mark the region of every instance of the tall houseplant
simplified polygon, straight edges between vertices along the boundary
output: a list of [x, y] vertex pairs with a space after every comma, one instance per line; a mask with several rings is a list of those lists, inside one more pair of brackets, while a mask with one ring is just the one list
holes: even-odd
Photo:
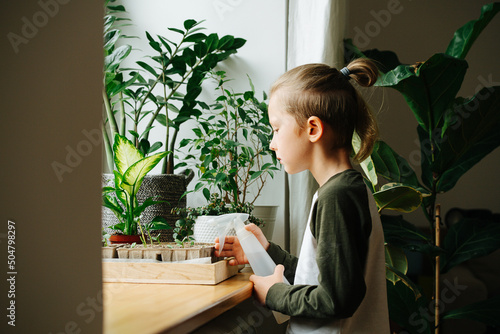
[[[130, 24], [130, 20], [121, 17], [125, 11], [124, 6], [113, 6], [107, 3], [104, 32], [104, 48], [105, 58], [103, 99], [105, 112], [102, 132], [106, 156], [106, 169], [110, 171], [114, 170], [112, 139], [116, 134], [129, 137], [136, 148], [146, 155], [153, 153], [163, 146], [169, 151], [162, 168], [161, 175], [147, 175], [139, 197], [160, 196], [164, 201], [148, 208], [146, 214], [150, 218], [159, 214], [166, 218], [172, 226], [177, 218], [171, 214], [171, 207], [186, 206], [186, 200], [182, 195], [193, 176], [193, 172], [188, 170], [175, 174], [176, 167], [174, 157], [179, 131], [184, 122], [197, 119], [207, 105], [197, 100], [202, 90], [201, 84], [209, 71], [244, 45], [245, 40], [228, 35], [221, 37], [214, 33], [207, 35], [201, 32], [201, 23], [191, 19], [185, 20], [182, 28], [168, 28], [173, 34], [177, 34], [178, 38], [169, 39], [163, 36], [153, 37], [147, 30], [145, 34], [152, 51], [144, 55], [146, 61], [137, 61], [133, 69], [122, 66], [132, 51], [131, 45], [123, 44], [124, 36], [121, 29], [125, 24]], [[150, 143], [149, 138], [150, 131], [158, 125], [166, 126], [164, 142]], [[103, 175], [103, 183], [110, 183], [113, 175]], [[103, 221], [103, 225], [109, 225], [109, 222]], [[105, 211], [103, 217], [109, 216]], [[132, 120], [127, 125], [127, 119]]]
[[[184, 165], [188, 166], [190, 161], [199, 172], [199, 181], [195, 186], [194, 191], [202, 191], [206, 199], [210, 200], [210, 194], [216, 191], [226, 204], [232, 203], [236, 205], [244, 203], [253, 204], [262, 191], [268, 176], [274, 177], [274, 172], [278, 170], [278, 161], [269, 146], [272, 136], [272, 129], [269, 123], [267, 112], [267, 104], [258, 100], [255, 96], [255, 89], [249, 78], [250, 89], [242, 93], [236, 93], [226, 84], [231, 80], [227, 79], [225, 71], [218, 71], [212, 75], [217, 83], [216, 90], [218, 94], [216, 101], [205, 114], [199, 118], [197, 127], [193, 128], [194, 138], [187, 138], [181, 141], [180, 147], [186, 147], [188, 152]], [[264, 92], [263, 100], [268, 99]]]
[[[266, 96], [264, 92], [262, 102], [256, 98], [254, 87], [249, 77], [250, 89], [242, 93], [235, 93], [228, 85], [229, 80], [223, 70], [212, 74], [217, 83], [216, 90], [218, 95], [208, 111], [199, 118], [198, 126], [193, 129], [194, 137], [181, 141], [181, 147], [186, 147], [188, 152], [185, 165], [194, 167], [198, 171], [199, 179], [193, 191], [201, 191], [209, 203], [205, 206], [197, 208], [188, 208], [182, 213], [183, 220], [191, 224], [197, 216], [216, 215], [237, 212], [250, 213], [250, 221], [265, 228], [269, 236], [272, 231], [272, 221], [266, 226], [265, 222], [254, 215], [254, 204], [266, 183], [267, 177], [274, 177], [274, 172], [278, 170], [278, 162], [274, 154], [269, 147], [272, 136], [272, 129], [269, 123], [267, 112]], [[199, 231], [210, 230], [209, 226], [201, 227], [203, 220], [198, 220], [195, 227]], [[207, 241], [213, 234], [208, 232]], [[197, 238], [202, 238], [197, 231]]]
[[[438, 232], [430, 236], [398, 216], [382, 216], [386, 241], [391, 247], [424, 253], [432, 259], [435, 270], [434, 299], [435, 309], [431, 310], [435, 317], [431, 320], [419, 311], [429, 309], [430, 300], [398, 270], [393, 267], [392, 273], [399, 277], [387, 286], [391, 318], [411, 333], [428, 333], [439, 331], [442, 319], [466, 318], [487, 323], [494, 326], [500, 326], [498, 315], [500, 307], [500, 299], [496, 297], [442, 314], [439, 309], [439, 297], [441, 293], [439, 286], [440, 274], [463, 262], [492, 252], [500, 247], [500, 224], [486, 220], [463, 220], [451, 226], [441, 243], [439, 206], [436, 201], [438, 194], [451, 190], [463, 174], [500, 145], [500, 87], [484, 87], [471, 98], [456, 97], [468, 66], [465, 58], [475, 40], [500, 9], [500, 3], [493, 3], [482, 7], [480, 18], [469, 22], [456, 31], [445, 52], [436, 54], [425, 61], [410, 65], [401, 64], [395, 54], [390, 51], [369, 50], [361, 52], [348, 40], [346, 44], [346, 54], [375, 59], [381, 64], [382, 73], [377, 85], [396, 89], [404, 96], [417, 121], [417, 130], [421, 147], [421, 183], [409, 163], [382, 141], [377, 144], [370, 159], [363, 164], [374, 189], [374, 195], [381, 209], [404, 207], [413, 210], [421, 202], [431, 230]], [[391, 183], [377, 189], [377, 175]], [[403, 191], [395, 190], [403, 187]]]

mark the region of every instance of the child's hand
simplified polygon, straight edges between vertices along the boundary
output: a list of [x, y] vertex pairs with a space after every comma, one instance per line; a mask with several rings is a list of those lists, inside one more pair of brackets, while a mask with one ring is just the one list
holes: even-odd
[[247, 264], [248, 260], [245, 255], [237, 237], [233, 236], [225, 236], [224, 247], [221, 251], [220, 248], [219, 238], [217, 237], [215, 241], [216, 256], [225, 257], [235, 257], [228, 262], [230, 266], [231, 265]]
[[283, 283], [284, 266], [280, 264], [281, 265], [277, 265], [273, 274], [269, 276], [263, 276], [251, 275], [248, 279], [254, 283], [255, 298], [262, 304], [265, 304], [266, 297], [270, 287], [276, 283]]
[[[224, 248], [221, 250], [219, 250], [220, 245], [218, 237], [215, 241], [216, 256], [229, 257], [235, 257], [229, 261], [230, 266], [231, 265], [248, 264], [248, 260], [245, 255], [237, 237], [233, 236], [226, 236], [224, 243]], [[248, 224], [244, 228], [253, 233], [266, 250], [269, 248], [269, 243], [266, 238], [261, 229], [254, 224]]]

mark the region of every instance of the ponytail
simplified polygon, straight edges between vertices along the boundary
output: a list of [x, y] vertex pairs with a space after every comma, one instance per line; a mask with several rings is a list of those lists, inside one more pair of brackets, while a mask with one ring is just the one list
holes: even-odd
[[366, 58], [362, 58], [351, 61], [346, 67], [348, 71], [341, 71], [324, 64], [310, 64], [299, 66], [285, 73], [275, 82], [270, 91], [271, 97], [279, 91], [281, 100], [285, 108], [296, 120], [299, 127], [303, 129], [308, 118], [315, 115], [331, 126], [335, 138], [331, 148], [347, 147], [352, 148], [352, 137], [355, 130], [361, 140], [361, 146], [352, 159], [358, 164], [369, 156], [378, 137], [378, 127], [369, 107], [362, 97], [351, 83], [352, 80], [362, 87], [369, 87], [374, 85], [378, 76], [378, 69], [374, 62]]
[[[353, 158], [354, 162], [359, 163], [363, 161], [371, 155], [373, 148], [378, 137], [378, 128], [376, 120], [369, 106], [362, 97], [357, 90], [355, 91], [358, 109], [358, 114], [356, 119], [355, 130], [359, 137], [361, 145], [360, 148]], [[350, 77], [359, 85], [363, 87], [370, 87], [374, 85], [378, 77], [378, 69], [376, 65], [372, 60], [365, 58], [359, 58], [354, 60], [346, 66], [350, 73]]]

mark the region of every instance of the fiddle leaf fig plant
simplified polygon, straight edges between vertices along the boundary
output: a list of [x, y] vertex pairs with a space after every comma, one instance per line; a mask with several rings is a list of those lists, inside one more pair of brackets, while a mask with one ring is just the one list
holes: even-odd
[[[456, 31], [445, 52], [435, 54], [425, 61], [409, 65], [400, 63], [395, 53], [391, 51], [370, 50], [360, 51], [350, 40], [346, 40], [346, 55], [371, 58], [379, 63], [381, 72], [376, 85], [395, 89], [403, 95], [416, 120], [417, 133], [421, 148], [421, 176], [420, 181], [409, 163], [382, 141], [377, 143], [369, 161], [363, 166], [373, 176], [373, 172], [390, 183], [377, 188], [372, 177], [368, 176], [380, 211], [385, 208], [403, 212], [410, 211], [419, 206], [419, 197], [431, 230], [436, 230], [436, 236], [422, 232], [401, 216], [381, 215], [386, 242], [393, 247], [425, 253], [434, 262], [437, 283], [439, 275], [464, 262], [492, 252], [500, 247], [500, 223], [486, 219], [468, 219], [460, 221], [449, 228], [441, 245], [439, 231], [439, 218], [436, 213], [436, 201], [438, 194], [450, 191], [467, 171], [500, 145], [500, 86], [484, 87], [471, 97], [458, 97], [457, 94], [462, 84], [468, 65], [465, 57], [476, 39], [500, 9], [500, 2], [483, 5], [479, 18], [469, 22]], [[450, 318], [467, 318], [482, 322], [485, 318], [478, 316], [478, 307], [484, 313], [498, 312], [500, 305], [499, 299], [492, 298], [486, 301], [442, 314], [437, 310], [437, 323], [432, 322], [418, 313], [418, 307], [427, 307], [430, 300], [407, 283], [407, 277], [403, 280], [394, 277], [388, 285], [390, 317], [410, 333], [431, 333], [430, 329], [439, 327], [441, 319]], [[500, 322], [497, 318], [488, 320], [490, 325], [500, 326]], [[436, 297], [440, 291], [434, 291]]]
[[[120, 222], [110, 228], [121, 231], [125, 235], [134, 235], [138, 234], [138, 226], [140, 222], [141, 215], [146, 208], [150, 206], [162, 202], [150, 197], [146, 199], [143, 203], [139, 203], [137, 199], [137, 194], [145, 176], [149, 172], [169, 153], [167, 152], [162, 152], [147, 157], [133, 145], [131, 141], [116, 133], [113, 148], [115, 164], [118, 170], [114, 170], [114, 186], [110, 187], [103, 187], [103, 205], [108, 208], [113, 212]], [[156, 224], [156, 220], [153, 220], [153, 224]]]

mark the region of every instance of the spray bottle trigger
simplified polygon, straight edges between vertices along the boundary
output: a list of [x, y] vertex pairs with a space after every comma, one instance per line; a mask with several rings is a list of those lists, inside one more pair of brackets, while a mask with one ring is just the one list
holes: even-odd
[[234, 221], [238, 216], [243, 222], [247, 220], [249, 216], [248, 214], [240, 213], [232, 213], [230, 214], [226, 214], [213, 218], [210, 223], [216, 230], [217, 234], [219, 238], [219, 252], [223, 251], [226, 236], [230, 229], [234, 227]]

